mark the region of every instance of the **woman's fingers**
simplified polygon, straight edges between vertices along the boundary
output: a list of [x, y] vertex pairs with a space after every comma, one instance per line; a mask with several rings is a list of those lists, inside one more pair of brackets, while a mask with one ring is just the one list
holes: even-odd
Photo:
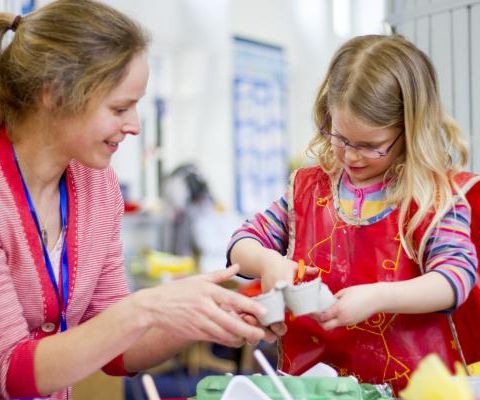
[[251, 326], [244, 322], [239, 315], [232, 311], [225, 310], [210, 299], [205, 299], [196, 310], [189, 315], [189, 321], [193, 331], [196, 331], [199, 336], [195, 339], [200, 340], [214, 342], [234, 347], [237, 347], [245, 343], [250, 337], [263, 336], [263, 332], [261, 330], [250, 332]]
[[[254, 316], [247, 314], [241, 314], [240, 317], [244, 321], [248, 324], [252, 326], [258, 327], [262, 329], [264, 329], [264, 334], [265, 336], [261, 339], [269, 341], [266, 339], [271, 337], [269, 337], [269, 332], [262, 327], [259, 322]], [[246, 341], [246, 343], [253, 345], [257, 344], [259, 342], [252, 342]]]
[[273, 332], [269, 329], [265, 329], [265, 336], [263, 340], [269, 343], [274, 343], [278, 338], [278, 336]]
[[221, 283], [226, 281], [234, 277], [239, 271], [239, 266], [238, 264], [234, 264], [229, 267], [201, 275], [204, 279], [214, 283]]
[[258, 318], [266, 313], [265, 307], [260, 304], [256, 301], [251, 298], [227, 289], [217, 286], [213, 288], [212, 297], [216, 303], [233, 310], [237, 311], [237, 313], [242, 313], [251, 314]]
[[[216, 285], [212, 287], [212, 297], [216, 303], [228, 308], [234, 309], [238, 312], [242, 312], [255, 315], [257, 317], [262, 315], [267, 311], [264, 307], [252, 299], [248, 297]], [[203, 276], [207, 281], [217, 284], [230, 279], [238, 273], [239, 269], [238, 264], [235, 264], [226, 269], [212, 272]]]
[[207, 311], [207, 315], [204, 316], [210, 320], [210, 321], [216, 324], [228, 334], [225, 337], [229, 335], [245, 338], [249, 343], [255, 343], [261, 340], [265, 335], [264, 330], [256, 326], [251, 325], [243, 320], [236, 312], [228, 312], [218, 306], [215, 307]]
[[270, 330], [277, 336], [284, 336], [287, 330], [286, 324], [283, 322], [278, 322], [269, 326]]
[[[261, 340], [263, 340], [269, 343], [273, 343], [277, 340], [277, 336], [278, 336], [275, 332], [270, 329], [272, 327], [262, 327], [259, 322], [254, 316], [246, 314], [245, 314], [241, 316], [243, 320], [251, 325], [260, 327], [265, 330], [264, 331], [265, 337]], [[257, 344], [255, 343], [247, 342], [250, 344]], [[286, 331], [286, 326], [285, 328], [285, 333]]]
[[267, 310], [253, 299], [222, 287], [217, 284], [229, 279], [238, 272], [238, 265], [233, 267], [211, 273], [178, 280], [159, 287], [154, 290], [146, 292], [162, 296], [158, 299], [152, 298], [149, 304], [159, 325], [169, 329], [176, 330], [177, 334], [191, 339], [211, 341], [232, 346], [241, 346], [245, 341], [256, 343], [266, 336], [264, 329], [246, 322], [238, 314], [245, 313], [258, 318]]
[[220, 344], [231, 347], [238, 347], [243, 345], [246, 341], [244, 337], [234, 334], [225, 329], [219, 325], [215, 322], [207, 319], [201, 329], [203, 333], [204, 338], [203, 340]]

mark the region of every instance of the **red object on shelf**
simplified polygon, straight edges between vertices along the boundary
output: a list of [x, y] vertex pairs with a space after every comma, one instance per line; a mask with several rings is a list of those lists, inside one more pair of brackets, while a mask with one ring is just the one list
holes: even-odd
[[132, 202], [125, 202], [125, 213], [132, 213], [136, 212], [140, 210], [140, 205], [136, 203]]

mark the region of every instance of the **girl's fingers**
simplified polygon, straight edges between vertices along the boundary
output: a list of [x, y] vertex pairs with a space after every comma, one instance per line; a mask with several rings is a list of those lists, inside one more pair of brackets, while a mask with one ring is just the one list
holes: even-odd
[[312, 275], [318, 275], [319, 271], [319, 267], [307, 266], [305, 268], [305, 275], [311, 276]]
[[331, 330], [339, 326], [339, 321], [335, 318], [333, 319], [332, 319], [327, 322], [321, 324], [321, 325], [324, 330]]
[[314, 319], [323, 324], [324, 323], [330, 320], [337, 318], [337, 309], [334, 304], [326, 310], [322, 312], [318, 313], [312, 313], [311, 315]]

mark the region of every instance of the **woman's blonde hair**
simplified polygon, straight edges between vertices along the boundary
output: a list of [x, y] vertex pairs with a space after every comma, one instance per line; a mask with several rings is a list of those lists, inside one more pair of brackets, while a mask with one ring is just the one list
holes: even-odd
[[[419, 262], [417, 249], [418, 243], [414, 243], [414, 232], [432, 210], [436, 213], [432, 224], [436, 223], [453, 204], [453, 191], [457, 188], [452, 179], [455, 173], [467, 164], [468, 151], [461, 137], [461, 129], [442, 109], [434, 67], [428, 57], [411, 43], [400, 36], [368, 35], [354, 38], [345, 43], [334, 55], [325, 78], [319, 90], [314, 107], [315, 135], [309, 146], [309, 152], [314, 155], [323, 169], [334, 176], [341, 168], [337, 163], [328, 137], [321, 134], [321, 129], [331, 129], [329, 110], [337, 108], [347, 110], [368, 125], [379, 128], [396, 127], [404, 131], [405, 152], [386, 173], [385, 180], [389, 180], [386, 201], [399, 206], [399, 230], [403, 247], [409, 256]], [[419, 207], [410, 216], [412, 203]]]
[[[108, 6], [99, 2], [90, 0], [57, 0], [22, 18], [16, 27], [12, 41], [0, 52], [0, 125], [5, 124], [11, 127], [35, 110], [44, 90], [48, 90], [50, 101], [58, 114], [69, 115], [84, 111], [92, 97], [106, 94], [121, 80], [129, 63], [136, 54], [145, 50], [149, 40], [143, 29], [128, 17]], [[6, 32], [11, 29], [15, 15], [0, 12], [0, 44], [2, 44]]]

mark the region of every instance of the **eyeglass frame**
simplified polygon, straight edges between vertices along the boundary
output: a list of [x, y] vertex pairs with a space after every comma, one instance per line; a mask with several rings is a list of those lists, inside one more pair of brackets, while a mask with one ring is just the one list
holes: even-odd
[[[404, 131], [403, 130], [397, 135], [392, 143], [383, 151], [361, 145], [356, 145], [352, 144], [346, 139], [330, 131], [327, 131], [324, 127], [320, 128], [320, 133], [325, 136], [326, 136], [340, 140], [343, 145], [340, 144], [336, 145], [332, 143], [330, 144], [333, 146], [345, 149], [345, 148], [349, 147], [366, 158], [371, 159], [379, 159], [388, 155], [391, 150], [395, 144], [402, 135]], [[379, 156], [377, 157], [368, 157], [361, 153], [362, 149], [374, 152]]]

